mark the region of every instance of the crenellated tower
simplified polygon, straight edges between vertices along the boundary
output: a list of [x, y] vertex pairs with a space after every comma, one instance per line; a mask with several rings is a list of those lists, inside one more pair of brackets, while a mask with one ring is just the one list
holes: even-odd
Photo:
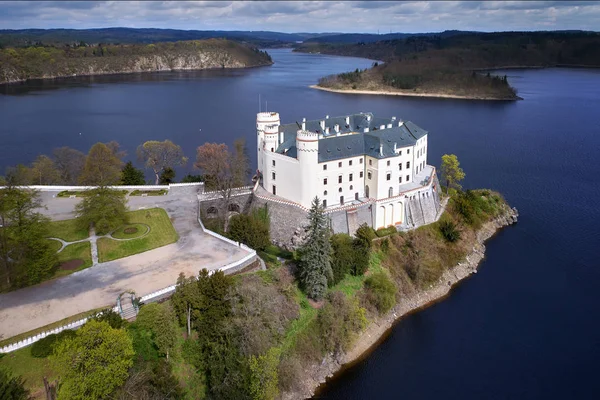
[[298, 130], [296, 138], [297, 158], [300, 165], [299, 170], [300, 200], [300, 204], [306, 207], [310, 207], [312, 201], [317, 194], [318, 183], [315, 179], [318, 175], [318, 170], [319, 166], [318, 159], [318, 148], [319, 134], [304, 130]]
[[279, 114], [275, 112], [262, 112], [257, 114], [257, 168], [262, 174], [266, 170], [264, 154], [265, 151], [275, 151], [277, 148], [277, 138], [280, 122]]

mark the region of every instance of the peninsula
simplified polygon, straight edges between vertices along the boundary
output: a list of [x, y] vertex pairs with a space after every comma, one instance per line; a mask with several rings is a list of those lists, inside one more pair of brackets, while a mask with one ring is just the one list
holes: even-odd
[[506, 68], [538, 68], [563, 66], [600, 67], [600, 34], [593, 32], [506, 32], [494, 33], [460, 32], [451, 31], [438, 34], [426, 34], [391, 40], [384, 40], [366, 43], [361, 41], [361, 36], [351, 38], [354, 42], [339, 42], [340, 38], [334, 37], [337, 42], [327, 42], [327, 37], [310, 39], [296, 47], [295, 51], [361, 57], [384, 61], [384, 63], [374, 62], [372, 68], [323, 77], [314, 88], [343, 93], [440, 97], [486, 100], [520, 100], [515, 89], [510, 86], [506, 76], [496, 76], [487, 71]]
[[233, 41], [222, 39], [209, 39], [199, 40], [145, 44], [105, 44], [89, 45], [83, 42], [71, 45], [51, 46], [13, 47], [0, 49], [0, 84], [20, 82], [32, 79], [47, 79], [78, 76], [184, 70], [196, 70], [220, 68], [243, 68], [270, 65], [273, 61], [266, 52]]

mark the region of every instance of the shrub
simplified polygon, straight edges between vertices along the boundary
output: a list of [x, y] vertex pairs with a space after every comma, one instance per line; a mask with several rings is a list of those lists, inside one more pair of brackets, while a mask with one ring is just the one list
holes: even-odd
[[439, 230], [446, 241], [450, 243], [454, 243], [460, 239], [460, 232], [457, 226], [457, 224], [450, 220], [443, 220], [438, 223]]
[[270, 229], [268, 219], [262, 212], [256, 211], [250, 215], [240, 214], [232, 216], [229, 223], [228, 235], [231, 239], [245, 244], [256, 250], [265, 250], [270, 244]]
[[332, 263], [331, 263], [333, 274], [333, 282], [330, 284], [335, 285], [344, 279], [345, 275], [353, 271], [354, 257], [355, 253], [354, 251], [353, 240], [348, 234], [333, 234], [330, 239], [333, 252]]
[[67, 338], [75, 337], [75, 331], [67, 329], [57, 334], [53, 334], [49, 335], [42, 339], [32, 344], [31, 349], [31, 353], [32, 357], [39, 358], [45, 358], [52, 354], [54, 346], [58, 343]]
[[121, 318], [120, 314], [112, 309], [108, 308], [103, 310], [95, 315], [93, 319], [100, 322], [104, 321], [108, 323], [111, 327], [115, 329], [119, 329], [125, 325], [126, 321]]
[[384, 228], [380, 228], [375, 232], [377, 237], [382, 237], [387, 236], [393, 234], [397, 232], [397, 229], [394, 227], [396, 226], [391, 226]]
[[390, 248], [390, 242], [388, 238], [385, 238], [381, 243], [380, 247], [382, 252], [385, 254], [386, 254], [389, 252]]
[[390, 310], [396, 303], [396, 297], [397, 289], [394, 283], [384, 271], [378, 271], [368, 278], [365, 281], [367, 300], [377, 309], [380, 314], [383, 314]]
[[317, 319], [317, 323], [322, 350], [326, 352], [338, 352], [347, 350], [352, 343], [356, 334], [366, 327], [367, 322], [364, 308], [359, 308], [357, 299], [348, 299], [342, 292], [336, 291], [329, 294], [326, 302], [319, 312]]

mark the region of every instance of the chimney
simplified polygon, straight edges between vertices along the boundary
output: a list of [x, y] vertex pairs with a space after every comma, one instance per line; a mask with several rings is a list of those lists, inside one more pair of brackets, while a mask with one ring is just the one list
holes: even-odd
[[380, 156], [383, 156], [383, 144], [380, 143], [380, 147], [379, 150]]
[[346, 125], [349, 125], [350, 123], [350, 118], [351, 117], [347, 116], [346, 115], [345, 120]]
[[396, 119], [396, 117], [394, 116], [392, 116], [391, 121], [395, 121]]
[[306, 130], [306, 118], [303, 118], [302, 121], [302, 130]]
[[326, 119], [329, 119], [329, 115], [326, 115]]
[[335, 132], [338, 133], [339, 133], [340, 129], [339, 124], [335, 124], [334, 127]]
[[330, 129], [331, 128], [327, 127], [325, 129], [325, 133], [327, 136], [330, 132]]
[[385, 129], [385, 125], [380, 125], [380, 128], [378, 129], [382, 130]]
[[397, 144], [395, 141], [394, 146], [394, 152], [397, 153]]
[[401, 119], [398, 123], [398, 125], [399, 127], [403, 125], [404, 124], [402, 120]]
[[392, 126], [391, 122], [390, 124], [387, 124], [387, 128], [391, 128]]
[[320, 125], [322, 132], [325, 128], [325, 121], [323, 120], [320, 121]]
[[364, 128], [364, 133], [365, 133], [369, 132], [369, 128]]
[[366, 118], [369, 123], [371, 120], [371, 115], [367, 115]]
[[280, 144], [282, 144], [284, 140], [284, 132], [280, 132]]

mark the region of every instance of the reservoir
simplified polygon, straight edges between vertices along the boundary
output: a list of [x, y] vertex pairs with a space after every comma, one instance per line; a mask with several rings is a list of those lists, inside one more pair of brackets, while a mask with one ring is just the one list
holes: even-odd
[[[438, 167], [442, 154], [455, 153], [466, 173], [464, 188], [490, 188], [500, 191], [520, 213], [519, 223], [502, 231], [490, 241], [478, 274], [460, 284], [446, 300], [400, 321], [381, 344], [367, 358], [333, 378], [318, 392], [318, 398], [339, 399], [526, 399], [596, 398], [600, 385], [596, 372], [600, 351], [600, 323], [597, 309], [600, 302], [600, 70], [584, 69], [502, 70], [524, 101], [499, 102], [336, 94], [307, 88], [322, 76], [371, 66], [371, 60], [293, 53], [289, 50], [270, 50], [274, 66], [251, 69], [108, 76], [39, 82], [0, 87], [0, 171], [18, 163], [31, 163], [38, 154], [50, 154], [54, 147], [69, 146], [87, 152], [93, 143], [117, 140], [134, 161], [136, 147], [145, 141], [170, 139], [181, 146], [193, 162], [196, 147], [208, 141], [232, 144], [237, 137], [247, 138], [250, 158], [255, 161], [255, 118], [259, 108], [280, 113], [283, 123], [366, 111], [412, 121], [429, 131], [428, 160]], [[194, 171], [190, 165], [177, 171], [179, 178]]]

